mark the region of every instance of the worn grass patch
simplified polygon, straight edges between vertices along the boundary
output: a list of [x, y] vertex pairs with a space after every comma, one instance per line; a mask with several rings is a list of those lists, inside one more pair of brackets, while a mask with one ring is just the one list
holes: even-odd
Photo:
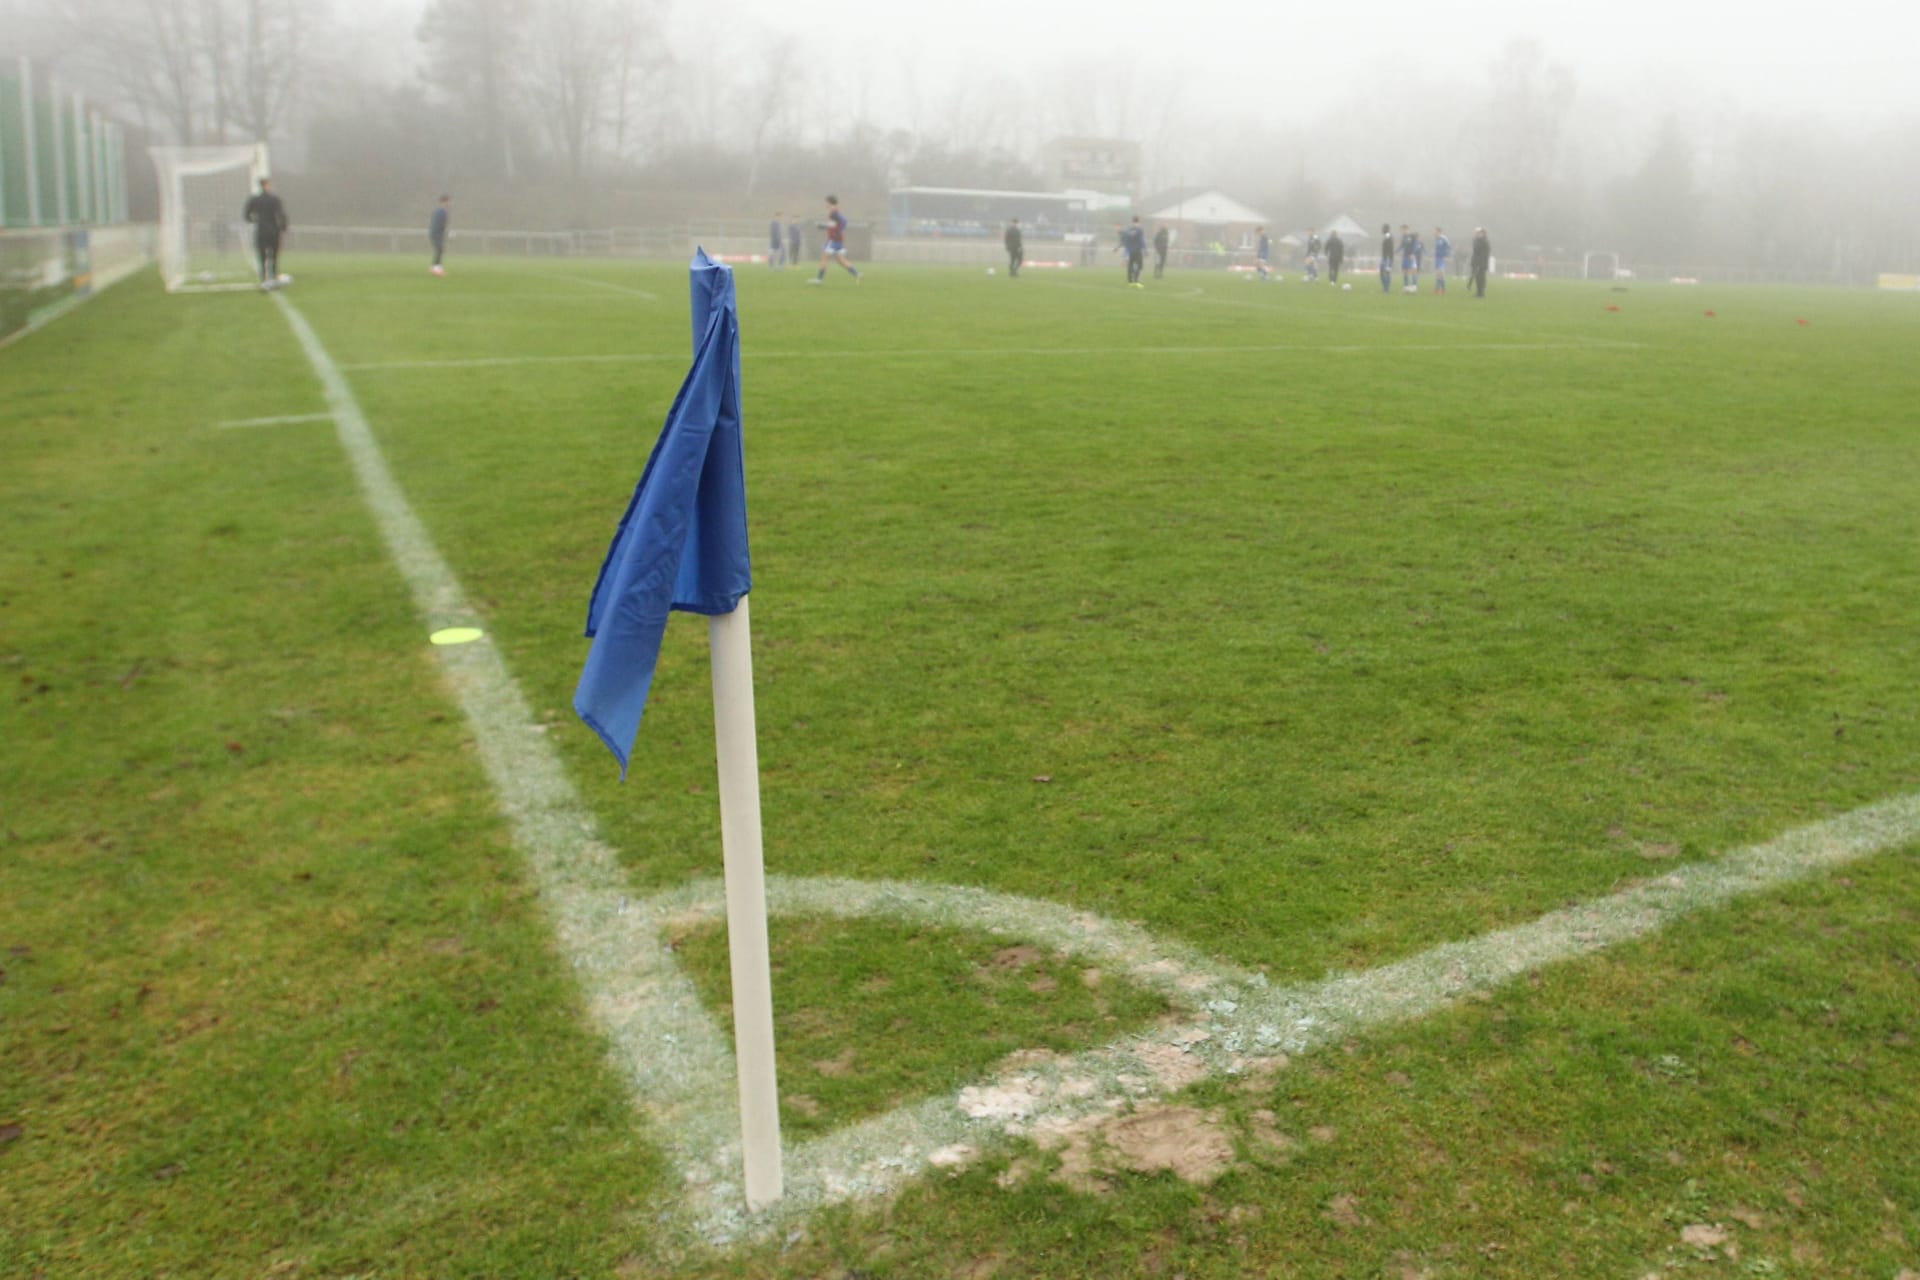
[[[980, 934], [874, 921], [780, 919], [770, 922], [777, 1064], [781, 1090], [783, 1137], [805, 1138], [976, 1079], [1006, 1054], [1035, 1049], [1071, 1052], [1104, 1044], [1166, 1012], [1165, 1002], [1119, 978], [1029, 945], [1008, 945]], [[730, 981], [725, 926], [703, 926], [686, 936], [678, 951], [699, 991], [724, 1027], [731, 1027]]]

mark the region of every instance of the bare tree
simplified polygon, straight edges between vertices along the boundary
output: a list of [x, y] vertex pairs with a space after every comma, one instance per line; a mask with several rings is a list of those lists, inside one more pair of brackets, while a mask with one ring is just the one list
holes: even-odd
[[770, 141], [779, 138], [788, 125], [788, 118], [804, 93], [805, 71], [797, 40], [789, 34], [773, 40], [764, 47], [756, 74], [742, 92], [742, 105], [747, 117], [749, 144], [749, 159], [746, 177], [746, 195], [754, 195]]
[[[661, 35], [658, 19], [652, 7], [639, 3], [616, 3], [612, 9], [608, 48], [613, 61], [611, 154], [616, 161], [627, 160], [642, 116], [656, 116], [661, 86], [667, 79], [674, 61]], [[659, 142], [656, 118], [653, 141]]]
[[303, 77], [302, 53], [308, 34], [308, 7], [299, 0], [240, 0], [242, 40], [238, 58], [233, 117], [247, 140], [262, 140], [274, 136], [284, 124]]
[[166, 0], [136, 0], [139, 9], [129, 16], [128, 40], [118, 49], [129, 57], [125, 67], [133, 72], [129, 87], [169, 125], [176, 140], [189, 146], [202, 140], [196, 127], [200, 117], [194, 26], [185, 7]]
[[577, 184], [585, 171], [596, 131], [609, 104], [617, 70], [610, 9], [598, 0], [546, 0], [533, 19], [533, 74], [527, 89], [551, 139], [565, 156], [569, 178]]
[[416, 32], [428, 58], [425, 73], [429, 84], [479, 125], [479, 142], [484, 165], [511, 178], [514, 172], [510, 119], [523, 90], [517, 70], [528, 17], [522, 0], [431, 0]]
[[1576, 92], [1574, 74], [1564, 66], [1549, 62], [1539, 42], [1522, 38], [1509, 44], [1490, 69], [1492, 91], [1485, 111], [1474, 127], [1480, 150], [1479, 197], [1482, 204], [1500, 210], [1501, 218], [1522, 234], [1545, 236], [1554, 220], [1563, 194], [1559, 187], [1563, 135]]

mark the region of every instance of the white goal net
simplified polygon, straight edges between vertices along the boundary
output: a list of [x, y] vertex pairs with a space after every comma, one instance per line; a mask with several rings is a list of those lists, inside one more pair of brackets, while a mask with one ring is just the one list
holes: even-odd
[[263, 177], [270, 177], [265, 143], [239, 146], [157, 147], [152, 149], [160, 195], [159, 258], [168, 291], [252, 288], [259, 283], [251, 227], [244, 218], [244, 207]]

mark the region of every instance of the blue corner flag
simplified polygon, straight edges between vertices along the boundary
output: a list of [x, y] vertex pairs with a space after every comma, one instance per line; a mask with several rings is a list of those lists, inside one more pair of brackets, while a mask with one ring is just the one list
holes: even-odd
[[585, 634], [593, 640], [574, 699], [574, 709], [616, 755], [624, 777], [647, 699], [670, 609], [715, 616], [732, 612], [751, 587], [746, 518], [740, 400], [741, 370], [733, 272], [700, 249], [690, 266], [695, 357], [609, 550], [591, 597]]

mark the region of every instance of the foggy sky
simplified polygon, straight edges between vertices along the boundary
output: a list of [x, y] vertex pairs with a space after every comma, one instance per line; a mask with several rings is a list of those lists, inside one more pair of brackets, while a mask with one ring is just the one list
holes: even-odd
[[1188, 107], [1261, 117], [1305, 113], [1351, 99], [1357, 89], [1413, 79], [1481, 82], [1490, 59], [1514, 37], [1535, 37], [1549, 57], [1574, 69], [1583, 90], [1658, 95], [1680, 109], [1703, 109], [1722, 99], [1746, 108], [1805, 112], [1835, 119], [1920, 109], [1920, 6], [1908, 1], [1833, 0], [1827, 4], [1699, 3], [1694, 0], [1622, 0], [1576, 7], [1524, 0], [1456, 4], [1390, 0], [1300, 7], [1215, 0], [1182, 0], [1157, 4], [1046, 0], [1024, 5], [823, 6], [791, 0], [702, 0], [674, 5], [670, 29], [676, 49], [778, 33], [794, 36], [815, 68], [842, 85], [861, 85], [870, 112], [898, 113], [912, 90], [935, 97], [963, 78], [1005, 77], [1026, 83], [1064, 61], [1092, 58], [1182, 80]]

